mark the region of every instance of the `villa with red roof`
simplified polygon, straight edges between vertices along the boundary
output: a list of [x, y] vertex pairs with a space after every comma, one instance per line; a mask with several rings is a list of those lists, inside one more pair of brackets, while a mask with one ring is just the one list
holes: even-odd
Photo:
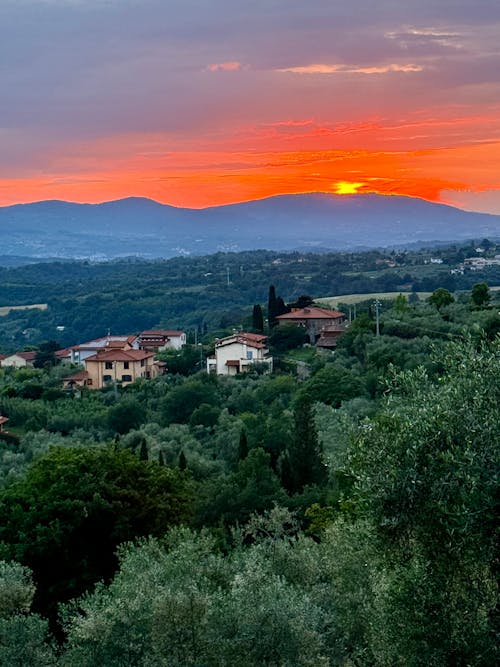
[[110, 384], [118, 384], [125, 386], [141, 378], [149, 379], [155, 377], [163, 372], [165, 364], [154, 361], [154, 353], [135, 349], [108, 348], [100, 350], [95, 354], [84, 358], [85, 368], [64, 379], [64, 389], [75, 389], [85, 387], [92, 389], [100, 389]]
[[344, 330], [346, 317], [344, 313], [334, 310], [330, 310], [314, 306], [299, 309], [295, 308], [290, 313], [286, 313], [277, 317], [279, 327], [288, 324], [293, 324], [304, 327], [307, 331], [311, 343], [315, 344], [322, 335], [324, 331], [328, 331], [331, 337], [333, 331], [337, 331], [339, 336]]
[[234, 375], [251, 370], [252, 365], [256, 363], [262, 364], [266, 364], [268, 368], [268, 372], [272, 372], [272, 357], [269, 356], [267, 347], [265, 343], [267, 337], [260, 334], [241, 332], [234, 335], [221, 339], [216, 340], [215, 347], [215, 356], [207, 358], [207, 372], [219, 375]]

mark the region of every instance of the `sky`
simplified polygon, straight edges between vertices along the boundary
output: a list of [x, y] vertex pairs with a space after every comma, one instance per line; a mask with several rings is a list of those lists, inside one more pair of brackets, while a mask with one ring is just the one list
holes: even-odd
[[54, 199], [91, 203], [131, 196], [143, 196], [177, 206], [199, 208], [289, 193], [309, 192], [402, 194], [450, 204], [467, 209], [500, 214], [500, 4], [494, 0], [133, 0], [0, 0], [0, 205]]

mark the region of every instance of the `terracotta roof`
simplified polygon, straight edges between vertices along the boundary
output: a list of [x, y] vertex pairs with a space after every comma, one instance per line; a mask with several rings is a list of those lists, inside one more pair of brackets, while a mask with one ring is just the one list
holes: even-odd
[[82, 370], [62, 379], [65, 381], [76, 381], [85, 380], [89, 378], [89, 373], [86, 371]]
[[265, 349], [266, 347], [263, 341], [267, 340], [267, 336], [261, 334], [257, 334], [244, 332], [240, 332], [231, 336], [221, 339], [216, 343], [216, 347], [218, 347], [235, 343], [241, 343], [257, 349]]
[[59, 358], [60, 359], [66, 358], [71, 356], [71, 348], [66, 348], [55, 351], [55, 357]]
[[[26, 361], [33, 361], [35, 358], [37, 353], [34, 351], [29, 351], [25, 352], [19, 352], [15, 353], [15, 355], [25, 360]], [[10, 355], [13, 356], [15, 356], [14, 355]]]
[[286, 313], [277, 317], [278, 320], [288, 320], [292, 321], [296, 320], [313, 319], [336, 319], [341, 317], [345, 317], [344, 313], [338, 311], [325, 309], [317, 307], [307, 307], [309, 308], [297, 309], [289, 313]]
[[0, 354], [0, 361], [2, 361], [2, 360], [7, 358], [8, 355]]
[[141, 336], [164, 336], [168, 337], [172, 336], [177, 337], [186, 333], [184, 331], [176, 330], [145, 330], [138, 335]]
[[107, 349], [99, 351], [95, 354], [86, 358], [84, 362], [103, 361], [140, 361], [144, 359], [154, 357], [153, 353], [140, 350], [131, 349], [127, 350], [120, 349], [114, 350]]
[[8, 420], [9, 422], [9, 418], [2, 416], [0, 416], [0, 425], [2, 425], [6, 423]]

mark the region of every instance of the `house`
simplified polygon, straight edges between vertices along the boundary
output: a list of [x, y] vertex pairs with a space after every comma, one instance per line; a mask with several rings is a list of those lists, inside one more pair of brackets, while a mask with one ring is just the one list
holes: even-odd
[[308, 334], [311, 343], [315, 344], [320, 336], [325, 327], [338, 327], [343, 329], [346, 319], [345, 314], [339, 311], [330, 310], [314, 306], [303, 308], [293, 308], [290, 313], [286, 313], [277, 317], [278, 325], [281, 326], [288, 324], [293, 324], [304, 327]]
[[69, 364], [71, 363], [72, 353], [72, 349], [70, 348], [66, 348], [58, 350], [57, 350], [53, 353], [57, 361], [62, 364]]
[[92, 385], [92, 382], [88, 383], [90, 376], [88, 372], [84, 370], [80, 370], [67, 377], [63, 378], [63, 390], [77, 390]]
[[71, 363], [80, 364], [84, 362], [86, 358], [90, 357], [103, 350], [116, 349], [138, 349], [138, 340], [137, 336], [121, 335], [109, 335], [71, 347]]
[[107, 348], [99, 351], [95, 354], [84, 359], [86, 376], [81, 376], [80, 381], [86, 383], [83, 385], [95, 389], [100, 389], [110, 383], [127, 385], [141, 378], [153, 378], [161, 373], [163, 366], [154, 360], [154, 353], [133, 349], [111, 349]]
[[172, 330], [148, 330], [141, 332], [138, 336], [138, 347], [141, 349], [156, 352], [163, 351], [169, 349], [180, 350], [186, 343], [186, 334], [184, 331]]
[[31, 351], [27, 352], [17, 352], [6, 357], [1, 361], [2, 368], [11, 367], [18, 368], [33, 367], [33, 363], [35, 359], [36, 355], [36, 351]]
[[215, 347], [215, 356], [207, 358], [207, 372], [219, 375], [235, 375], [250, 370], [253, 364], [267, 364], [267, 372], [272, 372], [272, 357], [268, 357], [268, 350], [265, 344], [267, 337], [260, 334], [242, 332], [225, 338], [216, 340]]
[[0, 415], [0, 432], [3, 432], [5, 423], [9, 421], [9, 418], [5, 417]]
[[336, 348], [338, 339], [345, 331], [345, 326], [343, 323], [336, 325], [328, 325], [324, 327], [321, 331], [316, 343], [316, 347], [321, 349], [328, 350], [333, 350]]

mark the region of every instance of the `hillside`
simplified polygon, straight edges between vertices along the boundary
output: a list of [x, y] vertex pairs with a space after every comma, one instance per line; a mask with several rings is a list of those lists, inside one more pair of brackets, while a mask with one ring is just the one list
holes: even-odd
[[99, 204], [78, 204], [60, 201], [47, 201], [0, 208], [0, 230], [3, 255], [44, 258], [54, 257], [105, 259], [130, 255], [149, 257], [170, 257], [178, 255], [203, 255], [219, 251], [236, 251], [260, 249], [283, 250], [303, 250], [344, 249], [398, 246], [408, 246], [415, 243], [455, 241], [500, 236], [500, 217], [471, 212], [410, 197], [371, 195], [342, 196], [326, 194], [280, 195], [260, 200], [198, 210], [177, 208], [141, 198], [130, 198]]

